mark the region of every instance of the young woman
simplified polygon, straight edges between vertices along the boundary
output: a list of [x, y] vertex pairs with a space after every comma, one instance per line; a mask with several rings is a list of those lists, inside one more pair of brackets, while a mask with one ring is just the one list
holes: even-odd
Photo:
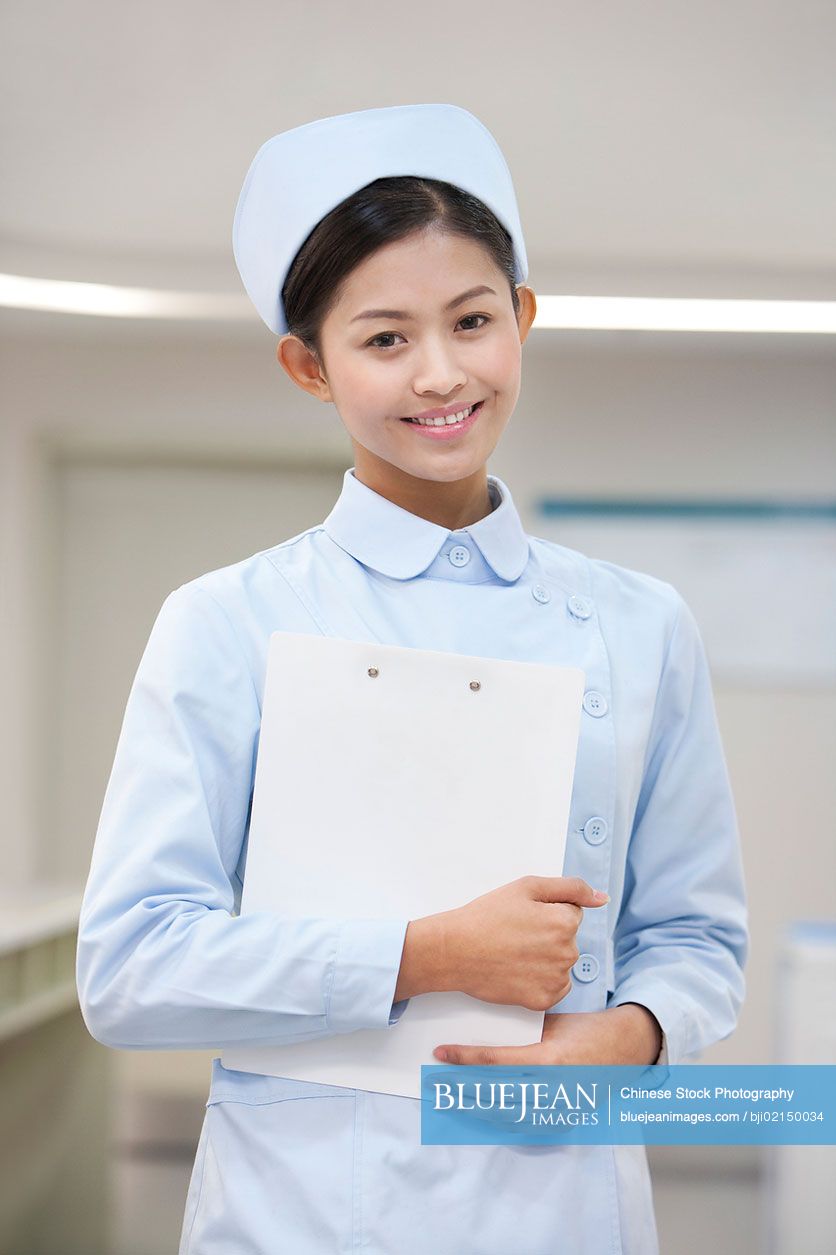
[[[272, 138], [256, 154], [236, 209], [234, 251], [246, 288], [278, 341], [277, 360], [295, 385], [335, 407], [352, 440], [354, 463], [325, 522], [242, 561], [184, 584], [165, 598], [131, 689], [104, 804], [80, 921], [77, 981], [85, 1020], [96, 1039], [121, 1049], [191, 1049], [298, 1041], [365, 1028], [394, 1033], [411, 997], [446, 989], [547, 1010], [542, 1040], [522, 1048], [478, 1049], [439, 1041], [452, 1063], [676, 1063], [732, 1032], [742, 997], [747, 936], [735, 813], [715, 715], [707, 663], [693, 616], [673, 585], [525, 534], [508, 486], [486, 469], [520, 394], [521, 350], [536, 310], [510, 175], [493, 138], [470, 113], [451, 105], [417, 105], [326, 118]], [[563, 877], [526, 877], [435, 917], [393, 921], [382, 900], [379, 919], [288, 919], [266, 913], [239, 914], [269, 634], [277, 629], [580, 667], [587, 677]], [[382, 1255], [649, 1255], [658, 1248], [644, 1147], [420, 1146], [420, 1103], [414, 1099], [232, 1071], [216, 1061], [183, 1224], [180, 1255], [314, 1255], [360, 1251]], [[440, 771], [454, 752], [439, 727], [437, 744], [406, 747]]]

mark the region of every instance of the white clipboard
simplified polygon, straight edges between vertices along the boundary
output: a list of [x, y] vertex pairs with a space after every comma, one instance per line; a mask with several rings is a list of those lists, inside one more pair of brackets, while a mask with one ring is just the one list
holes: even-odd
[[[454, 908], [521, 875], [562, 875], [585, 676], [581, 669], [276, 631], [270, 639], [246, 867], [239, 913], [268, 910], [292, 917], [411, 919]], [[220, 1060], [225, 1068], [420, 1098], [420, 1065], [437, 1063], [431, 1050], [443, 1041], [511, 1046], [539, 1041], [545, 1013], [482, 1001], [459, 992], [436, 992], [413, 996], [397, 1024], [283, 1045], [226, 1048]]]

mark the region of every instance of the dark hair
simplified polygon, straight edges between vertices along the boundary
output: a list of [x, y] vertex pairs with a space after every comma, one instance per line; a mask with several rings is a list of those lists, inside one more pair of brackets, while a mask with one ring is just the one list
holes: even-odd
[[515, 313], [519, 314], [520, 302], [517, 293], [512, 238], [494, 214], [479, 198], [449, 183], [418, 175], [377, 178], [345, 199], [317, 223], [296, 254], [283, 287], [282, 296], [289, 332], [299, 338], [322, 361], [320, 333], [323, 321], [339, 297], [341, 285], [355, 267], [382, 246], [431, 227], [480, 242], [508, 279]]

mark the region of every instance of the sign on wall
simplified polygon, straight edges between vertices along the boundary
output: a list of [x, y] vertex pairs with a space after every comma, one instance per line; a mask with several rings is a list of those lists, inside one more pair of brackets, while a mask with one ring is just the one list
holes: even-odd
[[686, 600], [698, 621], [714, 677], [737, 683], [836, 686], [836, 503], [721, 502], [644, 502], [555, 498], [538, 502], [540, 535], [591, 556], [651, 574], [674, 585]]

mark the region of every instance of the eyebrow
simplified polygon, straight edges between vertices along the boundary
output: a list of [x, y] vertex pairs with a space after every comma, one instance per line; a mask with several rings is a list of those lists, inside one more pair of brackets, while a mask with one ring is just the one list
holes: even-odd
[[[413, 321], [412, 315], [406, 312], [388, 309], [374, 309], [364, 311], [350, 320], [352, 322], [362, 319], [382, 318], [406, 321]], [[495, 291], [487, 285], [479, 285], [463, 293], [449, 302], [444, 308], [450, 310], [470, 299], [481, 294], [489, 294], [496, 295]]]

